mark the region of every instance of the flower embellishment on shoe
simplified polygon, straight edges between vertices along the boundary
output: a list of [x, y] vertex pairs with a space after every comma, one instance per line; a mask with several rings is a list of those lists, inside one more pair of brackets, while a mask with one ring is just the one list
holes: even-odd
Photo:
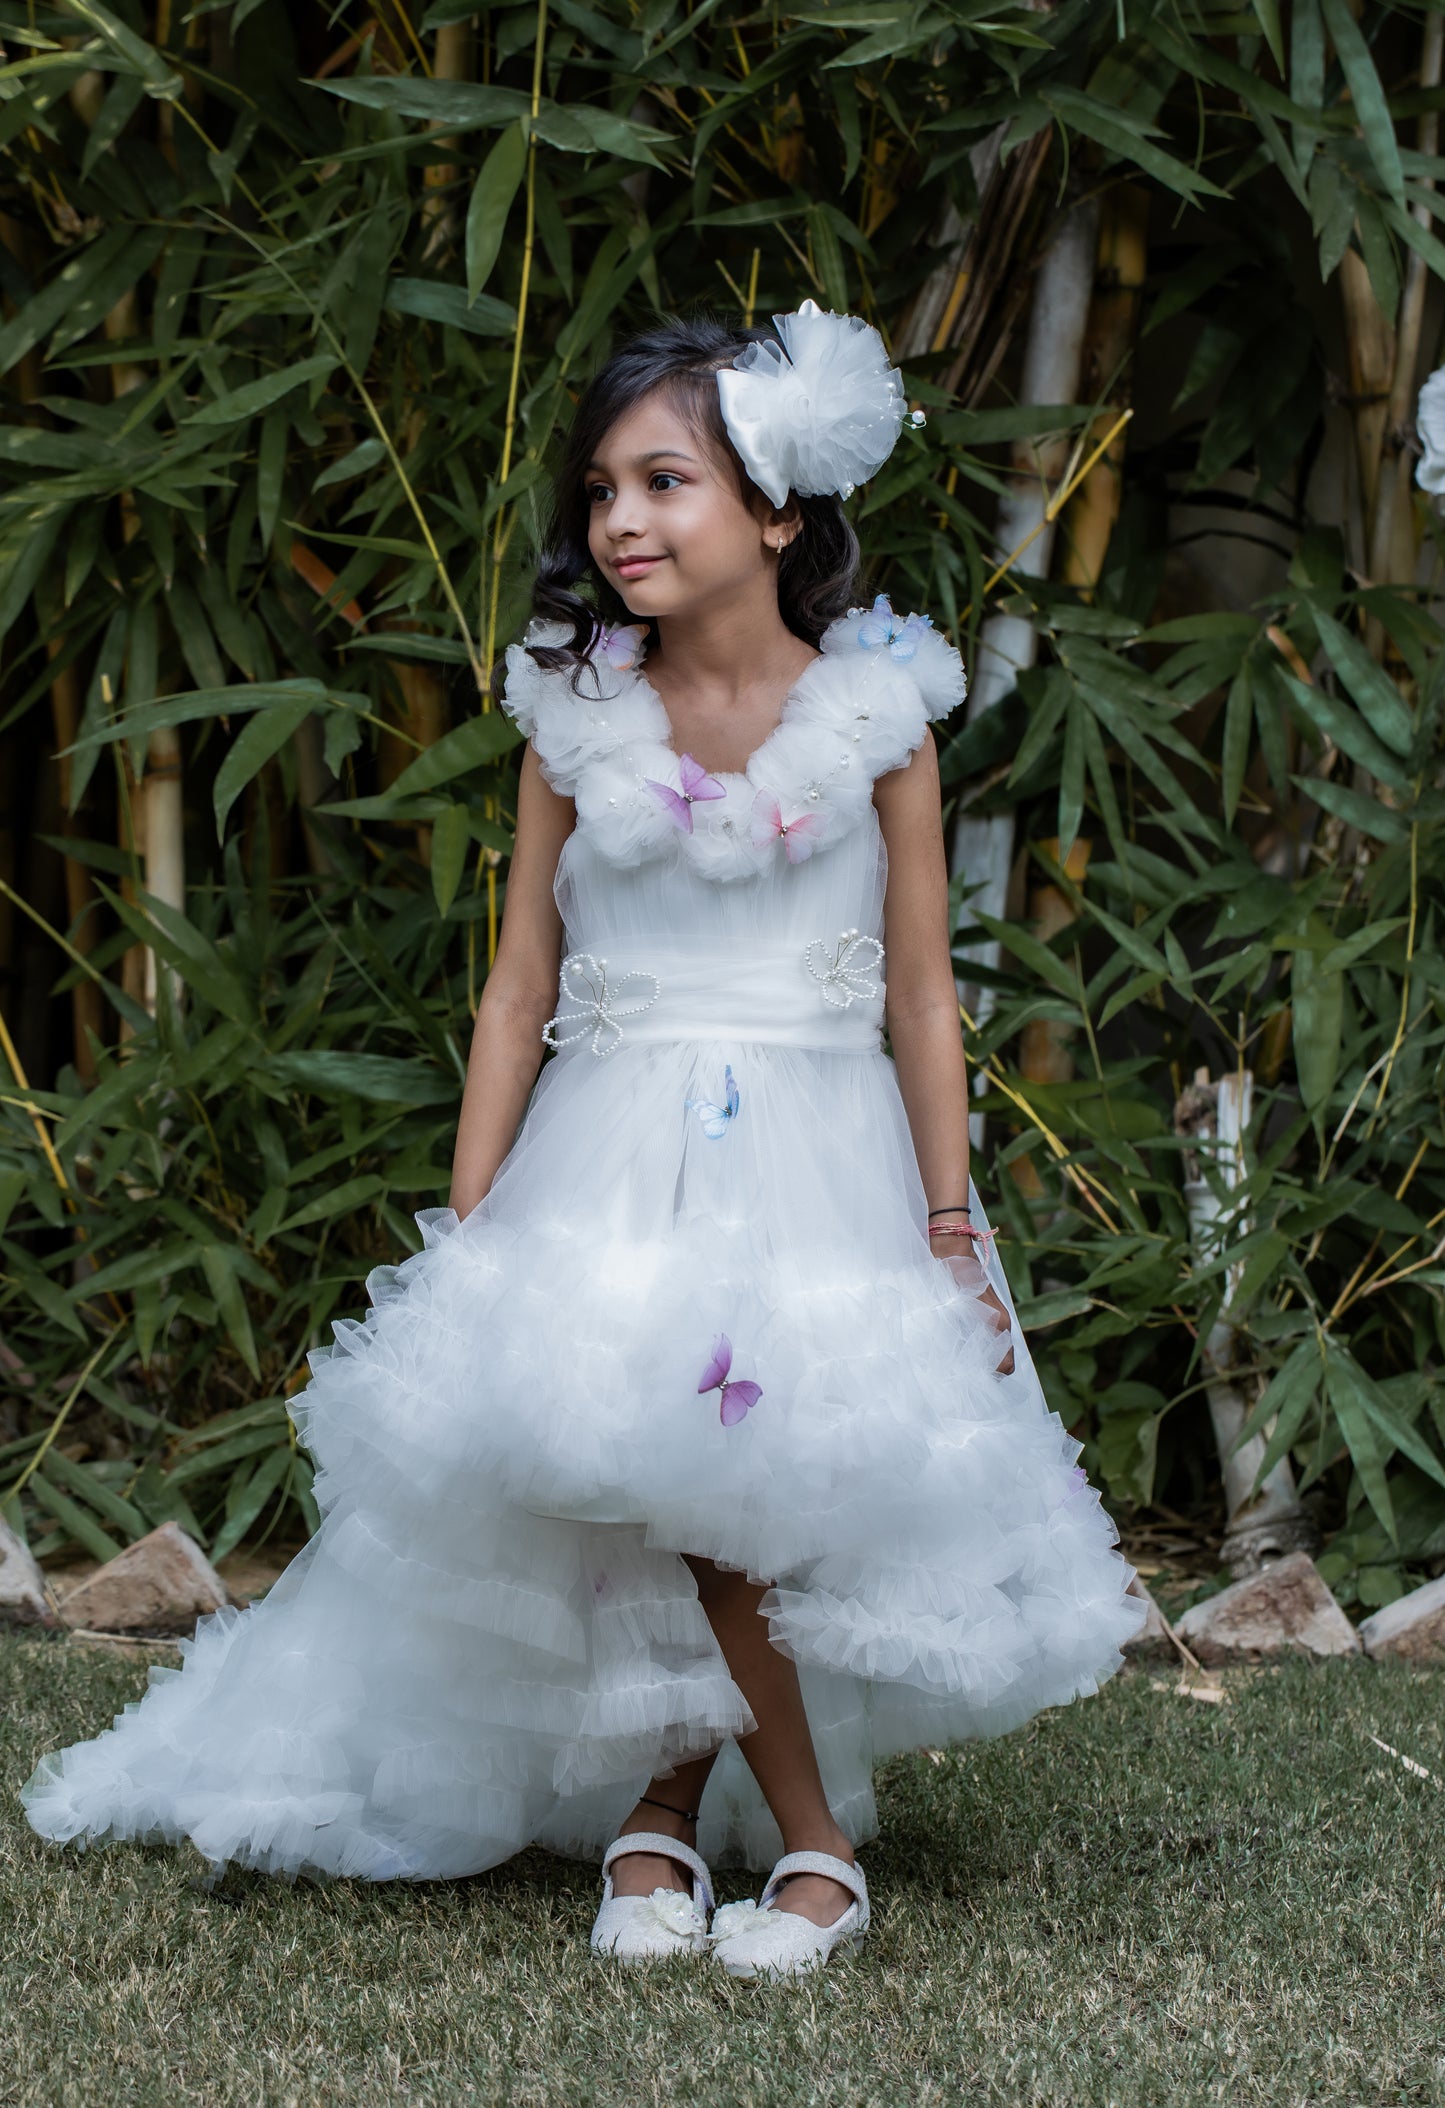
[[759, 1905], [756, 1899], [749, 1898], [721, 1906], [714, 1912], [708, 1938], [714, 1945], [741, 1932], [759, 1916]]
[[659, 1887], [653, 1890], [648, 1900], [655, 1917], [664, 1928], [684, 1938], [705, 1934], [707, 1927], [707, 1920], [704, 1912], [692, 1896], [676, 1889]]
[[858, 627], [857, 642], [861, 649], [874, 649], [886, 643], [892, 658], [905, 664], [914, 658], [924, 637], [932, 627], [931, 617], [917, 613], [901, 618], [894, 613], [887, 595], [878, 594], [871, 610]]
[[830, 955], [826, 948], [826, 940], [817, 937], [804, 948], [804, 962], [808, 971], [819, 984], [823, 999], [832, 1006], [846, 1009], [854, 1000], [876, 998], [881, 992], [878, 983], [869, 976], [881, 969], [885, 949], [880, 941], [853, 928], [841, 933]]
[[765, 848], [781, 838], [788, 862], [795, 864], [813, 855], [823, 826], [823, 816], [817, 811], [803, 813], [785, 823], [777, 793], [763, 788], [755, 796], [751, 810], [751, 840], [755, 848]]
[[725, 1067], [725, 1102], [720, 1104], [704, 1099], [687, 1098], [684, 1102], [685, 1108], [697, 1113], [705, 1134], [710, 1139], [718, 1139], [725, 1135], [732, 1120], [736, 1118], [740, 1104], [740, 1092], [729, 1063]]
[[685, 752], [678, 758], [682, 787], [680, 792], [653, 778], [643, 778], [645, 783], [665, 807], [674, 825], [682, 832], [693, 834], [694, 825], [691, 807], [694, 802], [707, 802], [726, 798], [726, 788], [716, 777], [710, 774], [689, 754]]
[[698, 1394], [703, 1395], [714, 1388], [720, 1391], [720, 1421], [725, 1428], [739, 1424], [763, 1395], [761, 1386], [753, 1380], [731, 1378], [732, 1346], [727, 1334], [720, 1334], [714, 1341], [710, 1357], [697, 1386]]
[[[625, 1035], [618, 1018], [640, 1013], [657, 1002], [661, 987], [657, 977], [643, 970], [629, 971], [614, 988], [608, 985], [605, 960], [588, 953], [572, 953], [564, 960], [561, 971], [562, 1005], [541, 1031], [544, 1043], [555, 1050], [591, 1033], [591, 1053], [602, 1058], [614, 1051]], [[637, 999], [620, 1003], [619, 993], [633, 982], [651, 983], [650, 992]], [[557, 1028], [574, 1024], [575, 1030], [563, 1032]]]

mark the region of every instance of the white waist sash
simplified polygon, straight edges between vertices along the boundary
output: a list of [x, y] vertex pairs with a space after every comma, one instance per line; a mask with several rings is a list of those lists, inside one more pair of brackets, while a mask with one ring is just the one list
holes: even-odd
[[645, 939], [605, 940], [597, 951], [572, 951], [561, 964], [558, 1011], [543, 1029], [544, 1042], [558, 1050], [604, 1058], [626, 1042], [751, 1040], [818, 1049], [878, 1049], [884, 1013], [883, 946], [878, 939], [851, 928], [803, 943], [759, 945], [728, 950]]

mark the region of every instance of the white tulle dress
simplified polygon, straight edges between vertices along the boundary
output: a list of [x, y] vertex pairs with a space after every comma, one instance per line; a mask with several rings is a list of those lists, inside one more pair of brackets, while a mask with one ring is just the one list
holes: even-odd
[[1109, 1678], [1144, 1616], [1112, 1522], [1076, 1463], [1081, 1447], [1047, 1405], [1015, 1323], [1015, 1372], [994, 1374], [1001, 1343], [927, 1241], [927, 1203], [892, 1062], [881, 1048], [885, 855], [871, 789], [963, 695], [959, 656], [929, 625], [856, 613], [834, 624], [748, 768], [677, 810], [687, 783], [660, 698], [615, 636], [579, 694], [513, 646], [505, 704], [578, 814], [555, 880], [568, 948], [549, 1062], [487, 1198], [468, 1215], [422, 1214], [423, 1250], [371, 1276], [366, 1319], [339, 1323], [291, 1410], [315, 1466], [321, 1527], [261, 1602], [209, 1615], [108, 1731], [43, 1759], [22, 1792], [31, 1824], [48, 1839], [191, 1838], [212, 1865], [383, 1880], [466, 1876], [533, 1844], [598, 1857], [652, 1774], [723, 1745], [702, 1801], [699, 1849], [715, 1863], [769, 1866], [782, 1843], [734, 1741], [755, 1724], [704, 1617], [683, 1553], [704, 1555], [771, 1585], [762, 1603], [774, 1644], [797, 1663], [832, 1811], [855, 1843], [876, 1833], [873, 1764], [891, 1752], [999, 1734]]

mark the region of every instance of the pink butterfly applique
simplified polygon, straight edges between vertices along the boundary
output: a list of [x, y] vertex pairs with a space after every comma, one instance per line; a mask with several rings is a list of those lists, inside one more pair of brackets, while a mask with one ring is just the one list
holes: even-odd
[[690, 755], [684, 752], [679, 758], [682, 787], [681, 794], [665, 784], [650, 778], [644, 780], [665, 806], [676, 827], [690, 834], [694, 831], [691, 807], [694, 801], [710, 801], [726, 797], [726, 787], [701, 767]]
[[638, 660], [647, 635], [646, 626], [639, 624], [621, 625], [614, 628], [604, 624], [599, 627], [593, 647], [611, 667], [619, 671], [630, 670]]
[[754, 1381], [729, 1378], [733, 1350], [727, 1334], [720, 1334], [714, 1341], [709, 1361], [698, 1384], [699, 1396], [713, 1389], [720, 1389], [720, 1417], [723, 1427], [738, 1425], [762, 1396], [761, 1386]]
[[766, 788], [757, 793], [751, 809], [751, 839], [755, 847], [762, 848], [781, 837], [788, 862], [797, 863], [807, 859], [818, 845], [817, 839], [822, 827], [822, 814], [808, 811], [790, 821], [784, 822], [778, 796]]

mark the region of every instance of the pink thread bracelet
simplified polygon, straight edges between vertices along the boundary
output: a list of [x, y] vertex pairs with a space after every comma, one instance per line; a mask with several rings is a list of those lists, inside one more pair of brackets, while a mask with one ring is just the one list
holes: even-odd
[[929, 1237], [949, 1235], [966, 1237], [988, 1246], [994, 1239], [997, 1233], [992, 1229], [979, 1229], [969, 1224], [941, 1224], [929, 1226]]

